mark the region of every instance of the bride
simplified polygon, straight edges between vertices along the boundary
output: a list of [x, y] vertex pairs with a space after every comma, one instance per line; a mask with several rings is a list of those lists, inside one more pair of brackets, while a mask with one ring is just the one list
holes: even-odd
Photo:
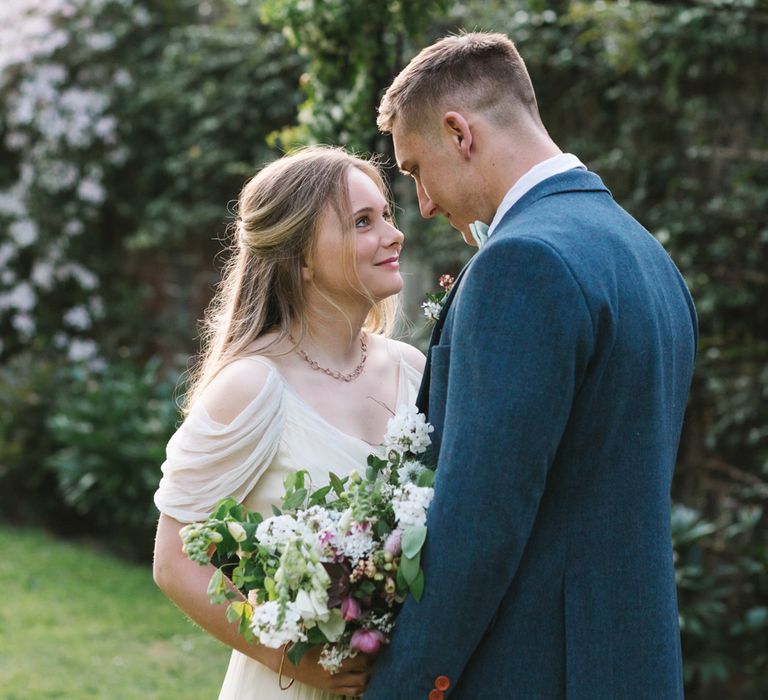
[[339, 673], [332, 676], [316, 663], [319, 652], [306, 654], [297, 668], [285, 659], [285, 651], [247, 642], [225, 618], [225, 605], [211, 605], [205, 592], [214, 567], [201, 567], [182, 554], [179, 530], [187, 523], [206, 519], [220, 499], [230, 496], [267, 516], [282, 497], [284, 476], [297, 469], [308, 470], [314, 484], [325, 484], [329, 470], [342, 475], [364, 465], [367, 455], [381, 443], [388, 419], [400, 404], [414, 402], [425, 357], [411, 346], [386, 338], [393, 322], [393, 298], [403, 287], [398, 262], [404, 236], [393, 224], [385, 186], [375, 165], [333, 147], [311, 147], [284, 157], [263, 169], [247, 184], [240, 195], [233, 253], [206, 319], [203, 351], [185, 401], [185, 420], [170, 441], [155, 502], [161, 513], [155, 545], [154, 579], [167, 596], [193, 620], [234, 650], [219, 697], [223, 700], [322, 700], [363, 694], [373, 662], [363, 655], [347, 660]]

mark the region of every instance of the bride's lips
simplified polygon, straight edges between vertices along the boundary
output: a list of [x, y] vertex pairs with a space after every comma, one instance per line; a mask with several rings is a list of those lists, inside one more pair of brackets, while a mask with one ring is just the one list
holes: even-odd
[[384, 260], [380, 262], [375, 264], [374, 266], [386, 267], [390, 267], [394, 269], [399, 268], [399, 256], [394, 256]]

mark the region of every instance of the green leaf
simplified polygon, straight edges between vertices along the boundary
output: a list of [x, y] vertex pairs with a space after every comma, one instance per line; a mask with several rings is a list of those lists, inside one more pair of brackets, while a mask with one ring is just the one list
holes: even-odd
[[[264, 518], [260, 513], [255, 511], [247, 512], [247, 523], [256, 525], [257, 526], [262, 522]], [[246, 531], [248, 531], [251, 537], [251, 532], [246, 524]]]
[[229, 514], [231, 509], [237, 507], [238, 505], [237, 501], [231, 497], [222, 500], [217, 505], [213, 514], [210, 519], [222, 520]]
[[425, 526], [410, 526], [404, 532], [402, 538], [402, 550], [404, 557], [411, 559], [416, 558], [423, 546], [426, 539], [427, 529]]
[[340, 497], [344, 494], [344, 484], [347, 480], [346, 476], [342, 481], [337, 475], [332, 472], [329, 472], [330, 483], [335, 493]]
[[298, 666], [305, 653], [310, 650], [313, 645], [305, 642], [295, 642], [285, 654], [294, 666]]
[[418, 574], [415, 580], [409, 584], [410, 590], [416, 600], [420, 601], [423, 595], [425, 580], [423, 571], [420, 567]]
[[402, 556], [398, 573], [402, 572], [403, 576], [409, 587], [417, 577], [420, 569], [420, 554], [417, 554], [417, 556], [413, 558]]
[[281, 516], [283, 512], [274, 505], [271, 506], [273, 514], [276, 516]]
[[333, 608], [327, 621], [318, 620], [318, 626], [330, 643], [338, 641], [343, 634], [346, 626], [346, 623], [339, 608]]
[[409, 584], [405, 577], [403, 573], [402, 567], [397, 569], [396, 582], [397, 586], [400, 591], [405, 591], [409, 589]]
[[313, 627], [307, 631], [307, 635], [308, 643], [312, 645], [325, 644], [329, 641], [325, 635], [319, 627]]
[[225, 602], [226, 598], [224, 594], [226, 589], [222, 569], [216, 569], [211, 578], [208, 585], [207, 592], [211, 603], [218, 604]]
[[303, 505], [307, 497], [307, 489], [303, 488], [300, 488], [288, 496], [283, 502], [283, 509], [288, 511], [296, 509]]
[[379, 520], [376, 524], [375, 528], [378, 536], [383, 539], [391, 533], [392, 529], [389, 525], [385, 520]]
[[284, 477], [283, 483], [285, 491], [292, 491], [296, 488], [297, 472], [291, 472]]
[[326, 498], [332, 489], [331, 485], [327, 485], [311, 494], [308, 503], [309, 506], [318, 505], [324, 505], [326, 502]]
[[434, 486], [435, 476], [435, 472], [429, 469], [425, 469], [419, 476], [417, 481], [417, 485], [421, 487], [430, 487]]

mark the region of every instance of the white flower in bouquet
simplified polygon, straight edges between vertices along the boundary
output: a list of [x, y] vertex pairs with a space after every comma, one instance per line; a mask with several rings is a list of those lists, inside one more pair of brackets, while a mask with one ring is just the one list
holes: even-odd
[[427, 423], [424, 415], [419, 413], [415, 406], [400, 407], [394, 417], [389, 418], [387, 432], [384, 438], [384, 446], [388, 451], [393, 449], [399, 452], [410, 452], [416, 455], [424, 452], [431, 442], [429, 435], [433, 430], [433, 426]]
[[313, 587], [311, 590], [300, 589], [296, 596], [295, 604], [306, 626], [311, 626], [319, 620], [323, 621], [327, 621], [330, 615], [330, 611], [328, 608], [328, 595], [326, 590], [319, 590]]
[[418, 483], [419, 478], [427, 469], [421, 462], [414, 460], [406, 460], [399, 466], [398, 473], [402, 482]]
[[297, 521], [292, 515], [280, 515], [266, 519], [257, 527], [256, 536], [260, 544], [273, 552], [277, 551], [290, 541], [299, 538], [308, 542], [313, 542], [312, 534], [304, 523]]
[[392, 507], [400, 528], [404, 529], [411, 526], [423, 526], [426, 522], [427, 510], [432, 500], [434, 493], [434, 489], [430, 487], [420, 487], [412, 483], [405, 483], [395, 489], [392, 501]]
[[318, 533], [325, 530], [332, 531], [340, 519], [342, 515], [335, 511], [331, 511], [321, 506], [315, 505], [296, 514], [299, 522], [304, 524], [308, 530], [314, 533]]
[[271, 648], [278, 648], [286, 644], [307, 640], [301, 622], [301, 612], [297, 604], [291, 602], [283, 603], [285, 612], [282, 624], [278, 628], [278, 620], [280, 615], [281, 601], [268, 601], [254, 608], [251, 628], [260, 643]]
[[337, 540], [337, 547], [343, 555], [354, 561], [367, 557], [374, 549], [376, 545], [374, 537], [373, 528], [367, 523], [354, 523], [348, 531]]
[[230, 534], [237, 543], [243, 542], [246, 538], [247, 534], [245, 529], [240, 523], [233, 521], [227, 523], [227, 528]]

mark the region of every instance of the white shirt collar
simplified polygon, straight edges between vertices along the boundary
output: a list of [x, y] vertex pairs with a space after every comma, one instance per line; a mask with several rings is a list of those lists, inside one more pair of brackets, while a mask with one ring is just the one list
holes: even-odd
[[489, 237], [510, 208], [531, 189], [544, 180], [548, 178], [575, 168], [587, 169], [585, 165], [574, 155], [569, 153], [561, 153], [537, 164], [528, 171], [508, 190], [496, 212], [487, 232]]

